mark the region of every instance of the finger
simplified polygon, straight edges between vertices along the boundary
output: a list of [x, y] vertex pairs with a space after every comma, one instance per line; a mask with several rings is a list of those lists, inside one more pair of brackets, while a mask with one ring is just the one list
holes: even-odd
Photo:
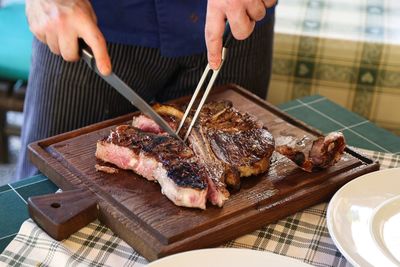
[[94, 24], [92, 20], [88, 20], [88, 23], [82, 23], [81, 27], [79, 27], [78, 32], [78, 36], [82, 38], [91, 49], [93, 52], [96, 62], [97, 67], [102, 75], [109, 75], [111, 72], [111, 62], [108, 54], [107, 49], [106, 43], [103, 35], [100, 31], [98, 27]]
[[266, 8], [269, 8], [275, 5], [277, 1], [278, 0], [263, 0], [264, 4]]
[[208, 61], [212, 69], [218, 69], [221, 63], [222, 45], [222, 41], [225, 25], [225, 16], [222, 11], [209, 5], [207, 9], [206, 21], [205, 28], [205, 36], [208, 55]]
[[84, 13], [84, 14], [88, 14], [93, 19], [94, 23], [98, 24], [97, 23], [97, 17], [91, 4], [89, 1], [84, 1], [86, 2], [81, 2], [81, 8], [83, 9]]
[[65, 61], [78, 61], [79, 59], [79, 55], [78, 38], [77, 34], [73, 31], [67, 30], [61, 33], [58, 42], [59, 40], [59, 46], [61, 55]]
[[28, 18], [29, 28], [29, 29], [38, 40], [45, 44], [46, 44], [46, 40], [45, 31], [43, 31], [36, 21], [32, 18]]
[[37, 39], [41, 42], [45, 44], [47, 44], [46, 40], [46, 36], [44, 34], [40, 34], [38, 33], [32, 32]]
[[258, 21], [264, 18], [264, 17], [266, 13], [266, 8], [263, 2], [258, 0], [257, 0], [250, 3], [248, 4], [246, 8], [247, 8], [247, 13], [251, 20]]
[[229, 21], [232, 34], [237, 40], [243, 40], [250, 36], [250, 35], [254, 29], [255, 25], [255, 21], [250, 19], [245, 9], [241, 8], [234, 11], [230, 11], [227, 15], [228, 21]]
[[46, 35], [45, 40], [46, 38], [46, 42], [52, 53], [57, 54], [55, 55], [60, 55], [59, 45], [58, 44], [58, 37], [57, 33], [52, 32], [48, 32]]

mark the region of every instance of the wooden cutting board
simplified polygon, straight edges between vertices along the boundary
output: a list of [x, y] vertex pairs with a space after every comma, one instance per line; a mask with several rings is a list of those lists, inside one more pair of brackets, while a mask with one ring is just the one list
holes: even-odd
[[[159, 185], [148, 181], [130, 171], [121, 171], [114, 175], [95, 171], [96, 158], [95, 157], [96, 141], [109, 134], [110, 129], [118, 125], [126, 123], [131, 119], [133, 114], [123, 116], [33, 143], [29, 147], [32, 162], [47, 176], [63, 190], [80, 189], [90, 192], [98, 203], [99, 209], [99, 219], [141, 254], [150, 261], [174, 253], [200, 248], [216, 246], [224, 242], [240, 236], [329, 198], [343, 185], [358, 176], [379, 169], [379, 164], [347, 148], [344, 156], [338, 164], [326, 170], [314, 173], [306, 173], [285, 158], [274, 153], [269, 172], [259, 176], [243, 179], [241, 191], [233, 194], [222, 209], [208, 204], [206, 210], [202, 210], [178, 207], [161, 194]], [[232, 101], [237, 109], [254, 115], [266, 125], [276, 139], [289, 136], [301, 139], [305, 136], [314, 137], [320, 133], [286, 114], [259, 98], [234, 85], [229, 85], [215, 90], [210, 99], [226, 99]], [[188, 98], [183, 98], [173, 102], [185, 102]]]

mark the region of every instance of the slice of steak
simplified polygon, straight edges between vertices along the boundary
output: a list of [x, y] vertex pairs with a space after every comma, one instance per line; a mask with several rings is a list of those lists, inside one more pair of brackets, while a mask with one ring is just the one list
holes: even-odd
[[286, 142], [280, 143], [276, 146], [276, 151], [289, 158], [301, 168], [306, 171], [309, 172], [327, 168], [333, 165], [339, 161], [343, 154], [346, 146], [345, 138], [341, 132], [332, 132], [325, 136], [321, 136], [314, 140], [304, 136], [303, 140], [295, 141], [292, 139], [286, 139]]
[[[152, 106], [154, 110], [163, 116], [164, 120], [174, 129], [177, 129], [178, 124], [183, 116], [183, 112], [176, 107], [171, 105], [164, 105], [156, 104]], [[133, 117], [132, 122], [132, 126], [133, 126], [144, 131], [158, 134], [165, 133], [163, 129], [153, 120], [147, 116], [143, 114], [138, 115]]]
[[157, 181], [160, 185], [163, 193], [178, 206], [192, 207], [205, 209], [208, 187], [206, 174], [202, 166], [191, 149], [178, 140], [167, 135], [160, 135], [142, 131], [134, 127], [127, 125], [121, 125], [112, 130], [109, 136], [97, 142], [96, 157], [106, 162], [112, 163], [123, 169], [127, 169], [132, 170], [138, 174], [152, 181]]
[[143, 131], [148, 132], [149, 132], [157, 134], [163, 133], [163, 131], [161, 127], [153, 120], [147, 116], [142, 114], [139, 115], [134, 117], [133, 116], [132, 125], [133, 126]]
[[[247, 113], [242, 113], [233, 107], [230, 101], [208, 102], [202, 109], [200, 120], [200, 127], [204, 128], [207, 133], [208, 140], [216, 156], [222, 161], [238, 171], [240, 177], [245, 177], [259, 174], [268, 170], [271, 156], [274, 150], [274, 139], [270, 132], [255, 118]], [[229, 185], [235, 188], [239, 186], [240, 180], [236, 179]]]

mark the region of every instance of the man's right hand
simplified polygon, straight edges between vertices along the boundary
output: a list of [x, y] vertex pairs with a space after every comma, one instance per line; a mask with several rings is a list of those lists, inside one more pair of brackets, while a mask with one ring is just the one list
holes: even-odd
[[111, 62], [107, 50], [106, 43], [104, 37], [97, 26], [97, 19], [89, 0], [26, 0], [26, 12], [30, 28], [33, 34], [42, 42], [48, 45], [52, 52], [63, 57], [67, 61], [75, 61], [79, 60], [79, 55], [78, 38], [82, 38], [92, 50], [99, 70], [103, 75], [107, 75], [111, 73]]
[[233, 37], [238, 40], [243, 40], [249, 37], [255, 27], [256, 22], [262, 19], [266, 14], [266, 8], [270, 8], [276, 4], [277, 0], [207, 0], [207, 10], [205, 28], [205, 38], [208, 54], [208, 59], [210, 66], [214, 69], [219, 69], [221, 62], [221, 54], [222, 50], [224, 29], [226, 24], [226, 20], [228, 20]]

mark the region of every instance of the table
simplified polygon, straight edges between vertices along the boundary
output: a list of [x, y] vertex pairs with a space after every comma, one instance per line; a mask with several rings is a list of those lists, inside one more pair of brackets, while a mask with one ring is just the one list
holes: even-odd
[[[242, 237], [248, 239], [245, 243], [254, 244], [248, 248], [257, 249], [273, 247], [275, 253], [292, 256], [318, 266], [348, 265], [346, 261], [337, 250], [330, 239], [324, 220], [318, 222], [317, 232], [311, 232], [310, 223], [316, 218], [324, 218], [326, 210], [325, 202], [301, 212], [297, 213], [273, 225], [268, 225], [253, 233]], [[343, 108], [324, 97], [316, 95], [302, 98], [280, 105], [281, 109], [325, 133], [336, 130], [342, 130], [350, 145], [376, 151], [375, 156], [379, 158], [382, 152], [394, 154], [389, 161], [400, 166], [400, 137], [376, 126], [367, 120]], [[16, 235], [22, 224], [28, 217], [26, 206], [26, 199], [31, 196], [55, 192], [58, 188], [43, 175], [38, 175], [22, 181], [0, 187], [0, 252], [4, 249]], [[318, 255], [321, 251], [314, 250], [314, 255], [293, 255], [290, 250], [294, 247], [302, 246], [301, 242], [313, 240], [314, 235], [319, 237], [316, 243], [311, 242], [311, 246], [322, 247], [325, 254], [335, 260], [334, 262], [323, 262], [325, 255]], [[93, 247], [100, 242], [107, 245], [116, 238], [110, 230], [97, 223], [92, 223], [86, 229], [95, 233], [100, 233], [108, 238], [100, 238], [89, 234], [84, 237], [90, 237], [89, 245]], [[137, 253], [129, 254], [123, 245], [119, 255], [132, 256], [138, 265], [147, 262]], [[239, 238], [224, 245], [230, 247], [243, 247], [243, 240]], [[30, 223], [25, 223], [23, 227], [37, 227]], [[304, 235], [296, 237], [296, 233]], [[299, 226], [299, 222], [305, 223]], [[304, 232], [299, 228], [305, 228]], [[96, 249], [101, 250], [104, 246]], [[0, 266], [2, 259], [0, 255]], [[29, 239], [31, 243], [34, 239]]]
[[400, 1], [390, 0], [287, 0], [280, 1], [276, 9], [276, 19], [274, 43], [274, 56], [269, 94], [268, 99], [272, 104], [277, 104], [308, 95], [321, 94], [352, 111], [362, 115], [380, 126], [400, 134], [400, 108], [397, 104], [400, 100], [399, 90], [400, 86]]

